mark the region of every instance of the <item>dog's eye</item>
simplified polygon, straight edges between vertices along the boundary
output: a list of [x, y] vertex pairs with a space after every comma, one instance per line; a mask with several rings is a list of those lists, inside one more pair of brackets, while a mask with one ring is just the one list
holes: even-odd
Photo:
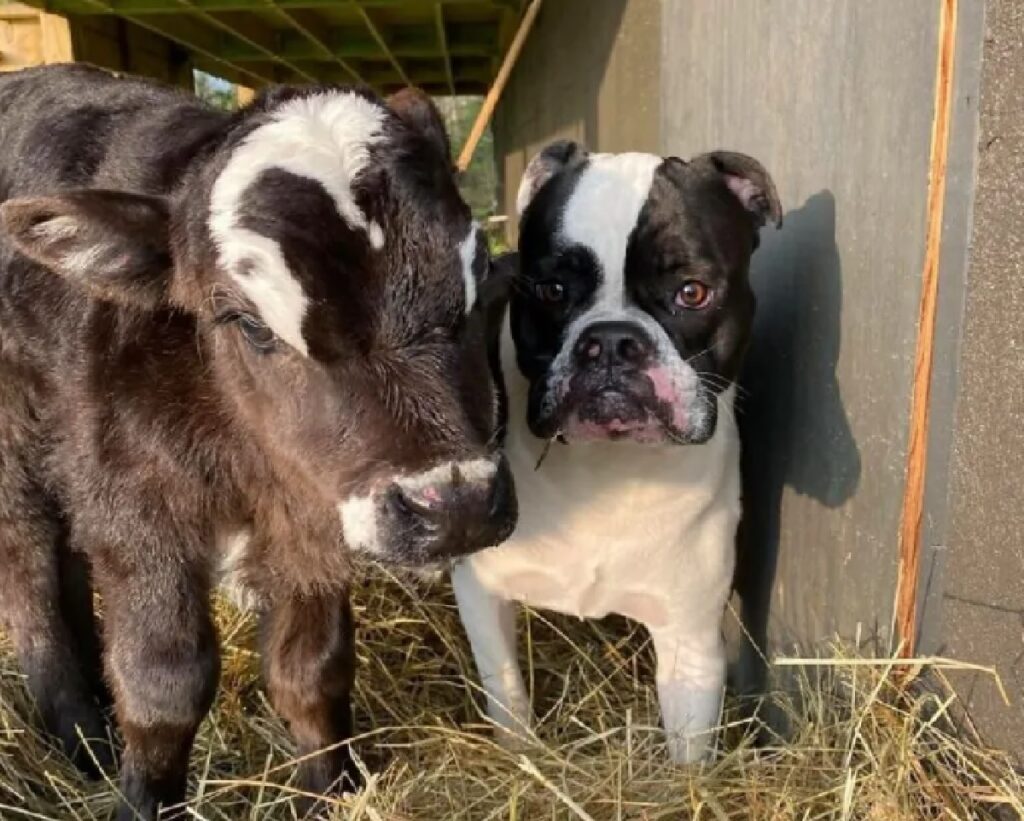
[[699, 281], [690, 279], [684, 282], [675, 295], [675, 304], [679, 307], [692, 310], [702, 309], [708, 305], [712, 296], [712, 290]]
[[553, 303], [559, 303], [565, 298], [565, 288], [561, 283], [551, 280], [547, 281], [539, 282], [534, 285], [534, 292], [538, 299], [544, 302]]
[[277, 337], [270, 328], [261, 321], [250, 314], [235, 311], [231, 311], [217, 317], [216, 324], [235, 324], [249, 345], [261, 353], [270, 353], [277, 347]]

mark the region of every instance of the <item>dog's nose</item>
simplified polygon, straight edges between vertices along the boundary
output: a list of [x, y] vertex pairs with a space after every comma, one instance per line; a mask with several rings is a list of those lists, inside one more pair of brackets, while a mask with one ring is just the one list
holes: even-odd
[[643, 328], [633, 323], [624, 321], [603, 321], [592, 324], [582, 332], [575, 347], [575, 354], [578, 365], [585, 367], [591, 366], [604, 367], [620, 365], [642, 366], [650, 360], [654, 344]]

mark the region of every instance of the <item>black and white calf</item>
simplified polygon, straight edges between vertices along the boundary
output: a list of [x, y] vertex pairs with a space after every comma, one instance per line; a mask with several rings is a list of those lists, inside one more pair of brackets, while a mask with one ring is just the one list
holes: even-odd
[[[385, 101], [366, 91], [332, 87], [275, 88], [235, 115], [214, 111], [180, 92], [82, 67], [62, 66], [0, 76], [0, 565], [0, 622], [10, 633], [43, 719], [82, 765], [91, 764], [78, 740], [106, 735], [95, 697], [110, 688], [124, 741], [121, 818], [151, 817], [184, 797], [189, 749], [215, 692], [219, 666], [208, 592], [222, 575], [240, 584], [262, 610], [266, 678], [272, 701], [289, 723], [301, 753], [300, 784], [312, 794], [344, 784], [355, 657], [349, 595], [352, 549], [411, 564], [434, 563], [502, 540], [514, 526], [517, 505], [507, 462], [493, 450], [496, 397], [486, 358], [481, 300], [488, 264], [482, 237], [456, 188], [443, 123], [427, 97], [410, 91]], [[86, 563], [105, 602], [102, 663]]]
[[514, 601], [590, 618], [619, 612], [648, 626], [657, 652], [657, 687], [673, 759], [690, 762], [704, 755], [719, 712], [726, 671], [720, 624], [733, 577], [735, 534], [740, 514], [739, 442], [732, 417], [733, 387], [755, 312], [747, 268], [765, 220], [781, 224], [781, 208], [771, 178], [759, 163], [744, 155], [720, 151], [686, 161], [643, 154], [589, 155], [575, 143], [556, 143], [531, 161], [517, 197], [521, 220], [519, 267], [503, 326], [500, 363], [507, 395], [506, 451], [519, 487], [520, 521], [510, 541], [460, 561], [452, 572], [456, 595], [486, 692], [490, 716], [508, 731], [529, 726], [530, 710], [516, 655]]

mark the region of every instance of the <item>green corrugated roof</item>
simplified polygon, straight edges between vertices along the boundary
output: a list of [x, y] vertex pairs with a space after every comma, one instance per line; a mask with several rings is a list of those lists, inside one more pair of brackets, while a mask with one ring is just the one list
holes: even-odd
[[275, 82], [365, 82], [385, 93], [412, 83], [434, 94], [482, 94], [493, 78], [523, 12], [524, 0], [25, 0], [31, 5], [68, 16], [89, 15], [115, 15], [172, 40], [190, 52], [197, 67], [253, 87]]

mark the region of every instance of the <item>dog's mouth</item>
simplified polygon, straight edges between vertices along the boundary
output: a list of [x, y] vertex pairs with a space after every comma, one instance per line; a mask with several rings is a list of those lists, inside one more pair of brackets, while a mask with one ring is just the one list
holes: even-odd
[[573, 390], [561, 405], [557, 429], [558, 437], [567, 442], [604, 441], [628, 441], [649, 444], [690, 441], [685, 431], [678, 423], [682, 414], [678, 408], [659, 398], [653, 390], [634, 390], [620, 384], [607, 384], [588, 390]]

